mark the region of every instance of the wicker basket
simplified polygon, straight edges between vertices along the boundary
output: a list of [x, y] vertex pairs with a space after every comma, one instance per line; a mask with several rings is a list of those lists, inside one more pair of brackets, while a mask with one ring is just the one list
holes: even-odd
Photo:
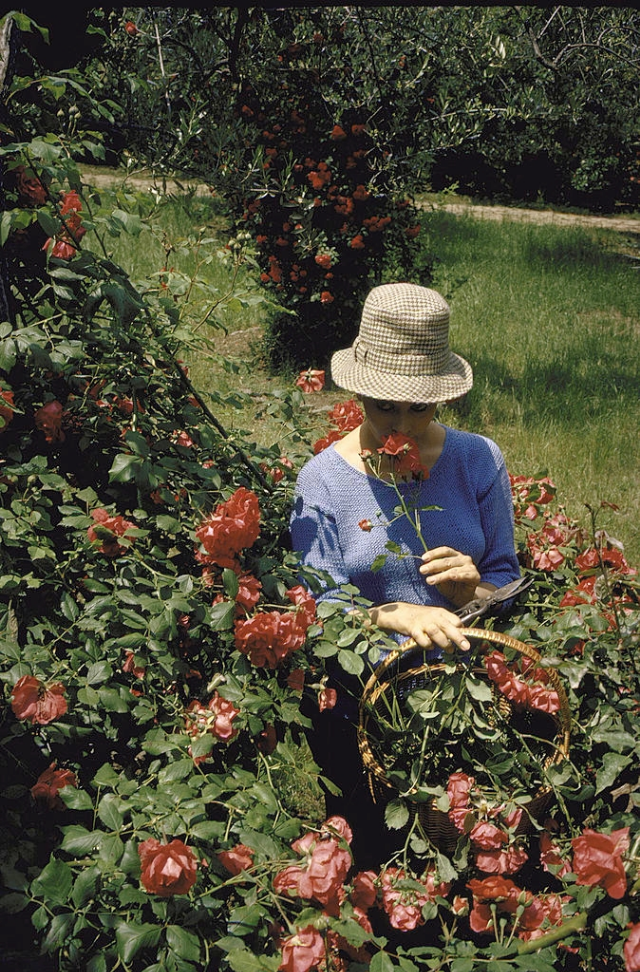
[[[445, 666], [442, 662], [429, 663], [425, 660], [424, 651], [410, 639], [388, 655], [376, 669], [366, 684], [359, 706], [358, 744], [370, 791], [375, 802], [385, 802], [395, 797], [397, 790], [387, 778], [385, 770], [376, 757], [371, 740], [372, 719], [386, 707], [391, 694], [406, 695], [431, 683], [445, 673]], [[550, 685], [557, 693], [560, 703], [559, 711], [551, 716], [545, 715], [549, 728], [548, 751], [544, 759], [544, 767], [561, 762], [567, 757], [569, 749], [571, 716], [564, 687], [554, 669], [544, 669]], [[422, 828], [432, 842], [443, 850], [453, 850], [461, 834], [446, 813], [437, 809], [433, 802], [414, 802], [414, 808]], [[540, 654], [529, 646], [503, 633], [472, 628], [460, 629], [466, 637], [480, 642], [478, 650], [483, 653], [488, 643], [500, 645], [513, 650], [537, 663], [542, 661]], [[517, 831], [524, 834], [531, 826], [531, 819], [539, 819], [549, 806], [553, 792], [548, 788], [541, 787], [527, 804]], [[509, 721], [513, 719], [515, 710], [513, 705], [491, 681], [484, 666], [471, 664], [458, 664], [458, 670], [470, 671], [486, 679], [492, 688], [496, 712]]]

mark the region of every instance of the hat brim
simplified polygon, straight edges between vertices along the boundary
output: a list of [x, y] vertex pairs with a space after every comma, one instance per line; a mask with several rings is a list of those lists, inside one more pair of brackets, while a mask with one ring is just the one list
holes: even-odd
[[419, 403], [439, 403], [453, 400], [467, 393], [473, 385], [473, 375], [471, 366], [465, 359], [453, 352], [449, 352], [449, 357], [439, 374], [410, 376], [381, 371], [359, 363], [355, 359], [353, 348], [349, 348], [334, 353], [331, 360], [331, 377], [335, 384], [353, 393], [383, 400]]

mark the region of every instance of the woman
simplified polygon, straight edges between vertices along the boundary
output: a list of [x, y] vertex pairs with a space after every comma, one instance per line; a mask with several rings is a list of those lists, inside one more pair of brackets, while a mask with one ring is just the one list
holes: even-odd
[[[340, 584], [354, 584], [369, 603], [370, 621], [399, 641], [412, 637], [420, 647], [440, 653], [454, 645], [465, 651], [471, 646], [461, 632], [463, 621], [452, 611], [520, 577], [515, 548], [511, 491], [502, 453], [490, 439], [444, 426], [435, 420], [437, 404], [459, 398], [472, 388], [470, 364], [449, 350], [449, 306], [436, 291], [412, 284], [398, 283], [375, 287], [365, 301], [358, 337], [352, 346], [333, 355], [330, 368], [334, 383], [361, 397], [365, 417], [361, 425], [308, 462], [299, 474], [291, 523], [291, 540], [303, 563], [333, 578], [318, 599], [338, 600]], [[312, 745], [316, 759], [343, 794], [337, 800], [327, 797], [327, 811], [344, 814], [354, 825], [353, 850], [360, 867], [375, 866], [391, 849], [381, 806], [372, 803], [357, 746], [355, 730], [359, 690], [357, 682], [336, 669], [332, 677], [340, 701], [332, 712], [316, 716]]]
[[[333, 580], [319, 599], [335, 598], [340, 584], [354, 584], [373, 605], [369, 612], [372, 622], [401, 640], [410, 636], [424, 648], [447, 649], [453, 644], [467, 651], [471, 645], [460, 632], [463, 623], [452, 611], [476, 597], [482, 597], [519, 577], [513, 530], [513, 511], [509, 479], [501, 451], [489, 438], [449, 428], [435, 421], [437, 404], [458, 398], [470, 390], [473, 379], [470, 364], [448, 349], [449, 306], [436, 291], [406, 282], [375, 287], [365, 301], [358, 337], [352, 346], [333, 355], [330, 371], [335, 384], [361, 396], [365, 419], [360, 426], [312, 459], [299, 473], [291, 522], [292, 544], [304, 564], [327, 572]], [[406, 437], [417, 445], [415, 472], [404, 482], [397, 475], [398, 460], [389, 454]], [[405, 515], [397, 515], [398, 502], [405, 504]]]

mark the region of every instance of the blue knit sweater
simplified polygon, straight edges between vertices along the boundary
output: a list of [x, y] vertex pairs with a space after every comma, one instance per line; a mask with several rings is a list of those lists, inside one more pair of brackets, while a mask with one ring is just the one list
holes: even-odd
[[[336, 599], [336, 588], [345, 583], [356, 585], [362, 596], [376, 605], [396, 601], [453, 608], [435, 586], [428, 585], [418, 570], [423, 549], [414, 527], [405, 515], [397, 517], [398, 496], [393, 485], [354, 469], [331, 445], [308, 462], [299, 473], [291, 522], [292, 544], [302, 563], [326, 572], [333, 578], [334, 587], [328, 585], [319, 599]], [[435, 506], [441, 509], [422, 510], [419, 514], [422, 534], [428, 547], [449, 546], [470, 556], [480, 572], [481, 580], [501, 587], [520, 576], [515, 547], [511, 489], [504, 459], [496, 443], [482, 436], [446, 427], [446, 437], [441, 455], [432, 468], [429, 478], [419, 483], [402, 483], [398, 486], [410, 509]], [[398, 545], [405, 557], [384, 549], [388, 540]], [[387, 555], [382, 568], [372, 572], [372, 563], [380, 555]], [[369, 520], [375, 525], [368, 533], [359, 527], [361, 520]]]

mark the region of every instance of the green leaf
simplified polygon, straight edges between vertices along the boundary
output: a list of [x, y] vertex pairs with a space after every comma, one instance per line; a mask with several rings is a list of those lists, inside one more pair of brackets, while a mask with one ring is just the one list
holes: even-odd
[[92, 866], [86, 868], [80, 872], [73, 885], [72, 898], [74, 905], [79, 909], [81, 908], [95, 897], [99, 877], [100, 873], [97, 867]]
[[65, 862], [52, 858], [40, 874], [34, 880], [31, 885], [31, 893], [36, 897], [47, 899], [49, 904], [65, 904], [70, 896], [73, 878], [72, 871]]
[[372, 958], [369, 967], [369, 972], [394, 972], [395, 966], [389, 955], [385, 952], [379, 950]]
[[112, 667], [108, 661], [101, 661], [93, 664], [88, 667], [86, 675], [86, 682], [90, 685], [100, 684], [108, 680], [112, 675]]
[[37, 215], [38, 223], [39, 223], [44, 232], [47, 237], [54, 237], [60, 228], [60, 223], [56, 220], [44, 209], [39, 209]]
[[222, 580], [225, 593], [230, 599], [235, 599], [239, 590], [239, 579], [235, 571], [228, 568], [225, 568], [222, 573]]
[[59, 796], [67, 808], [75, 810], [91, 810], [93, 807], [93, 803], [88, 793], [71, 785], [67, 785], [59, 791]]
[[235, 615], [236, 606], [235, 601], [222, 601], [210, 608], [209, 616], [210, 626], [213, 631], [223, 630], [228, 630], [232, 628]]
[[470, 696], [478, 701], [485, 702], [490, 702], [492, 698], [492, 693], [491, 688], [487, 682], [471, 677], [465, 677], [465, 686]]
[[409, 817], [409, 811], [405, 803], [398, 799], [389, 801], [385, 809], [385, 822], [388, 827], [393, 830], [400, 830], [408, 823]]
[[20, 913], [30, 902], [28, 897], [18, 892], [14, 892], [6, 895], [0, 898], [0, 912], [8, 915]]
[[124, 818], [120, 806], [120, 800], [114, 793], [107, 793], [100, 801], [98, 805], [98, 815], [101, 821], [112, 831], [119, 832], [122, 827]]
[[116, 940], [118, 953], [123, 962], [128, 963], [143, 949], [155, 947], [158, 943], [161, 931], [161, 926], [153, 924], [135, 924], [131, 922], [123, 923], [116, 926]]
[[70, 854], [80, 856], [93, 852], [99, 845], [105, 833], [101, 831], [89, 831], [83, 826], [73, 824], [62, 828], [63, 834], [63, 839], [61, 845], [61, 849]]
[[338, 657], [341, 667], [350, 674], [359, 675], [363, 672], [365, 665], [363, 658], [354, 652], [346, 650], [341, 650]]
[[280, 963], [280, 956], [271, 957], [255, 954], [243, 948], [241, 949], [234, 949], [227, 952], [226, 957], [227, 962], [234, 972], [276, 972]]
[[110, 480], [114, 482], [127, 482], [136, 479], [141, 467], [142, 462], [141, 458], [134, 455], [122, 454], [118, 454], [115, 458], [109, 471]]
[[187, 961], [191, 961], [198, 962], [200, 958], [201, 947], [199, 938], [195, 933], [176, 925], [169, 925], [166, 929], [166, 937], [167, 943], [171, 951], [179, 957]]
[[620, 774], [631, 762], [631, 758], [614, 752], [604, 753], [603, 760], [603, 764], [598, 771], [596, 777], [596, 795], [604, 790], [610, 790]]

